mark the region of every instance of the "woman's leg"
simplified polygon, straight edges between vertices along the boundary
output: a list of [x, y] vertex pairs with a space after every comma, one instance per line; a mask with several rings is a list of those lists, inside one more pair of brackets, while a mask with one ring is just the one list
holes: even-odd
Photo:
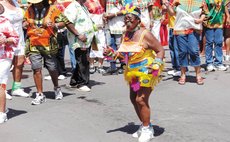
[[137, 92], [136, 99], [137, 109], [138, 107], [139, 112], [138, 112], [140, 116], [140, 120], [142, 121], [144, 127], [145, 126], [149, 126], [150, 122], [150, 113], [149, 98], [150, 95], [152, 90], [149, 86], [148, 88], [146, 87], [141, 87], [141, 89]]
[[130, 98], [131, 102], [133, 105], [136, 113], [140, 121], [142, 122], [141, 118], [140, 113], [137, 102], [136, 101], [137, 96], [137, 92], [134, 92], [130, 86]]
[[3, 113], [5, 112], [6, 100], [5, 90], [3, 86], [2, 85], [1, 83], [0, 85], [0, 112], [4, 112]]

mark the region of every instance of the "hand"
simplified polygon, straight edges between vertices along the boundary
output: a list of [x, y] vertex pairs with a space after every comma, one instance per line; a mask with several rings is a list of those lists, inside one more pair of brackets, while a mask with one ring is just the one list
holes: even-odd
[[204, 21], [201, 19], [196, 19], [194, 20], [195, 24], [200, 24]]
[[103, 14], [103, 17], [102, 18], [105, 23], [109, 22], [108, 21], [107, 16], [107, 14]]
[[47, 25], [45, 26], [52, 28], [53, 28], [55, 27], [55, 23], [49, 22], [45, 24]]
[[114, 14], [112, 13], [110, 13], [106, 15], [107, 20], [112, 20], [110, 19], [114, 18]]
[[115, 52], [112, 47], [111, 47], [107, 46], [109, 47], [104, 48], [103, 55], [106, 56], [111, 56], [109, 57], [114, 56], [114, 52]]
[[2, 36], [0, 36], [0, 44], [5, 44], [6, 42], [6, 37]]
[[77, 36], [80, 41], [85, 42], [87, 41], [87, 37], [83, 34], [81, 34]]
[[226, 20], [226, 24], [229, 25], [230, 25], [230, 17]]

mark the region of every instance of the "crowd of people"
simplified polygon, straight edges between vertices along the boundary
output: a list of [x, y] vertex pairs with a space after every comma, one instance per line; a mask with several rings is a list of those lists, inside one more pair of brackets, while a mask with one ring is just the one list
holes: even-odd
[[[29, 60], [33, 74], [34, 82], [37, 90], [36, 97], [32, 100], [31, 105], [37, 105], [46, 101], [46, 97], [43, 93], [43, 84], [42, 67], [46, 67], [50, 75], [43, 78], [52, 81], [54, 88], [54, 95], [56, 100], [61, 100], [63, 96], [58, 80], [66, 78], [67, 71], [65, 65], [65, 49], [68, 48], [70, 57], [72, 75], [70, 79], [69, 87], [77, 88], [78, 90], [87, 92], [91, 90], [88, 85], [90, 80], [90, 74], [99, 73], [103, 75], [124, 74], [124, 78], [128, 82], [130, 90], [130, 99], [141, 122], [140, 128], [132, 136], [138, 138], [138, 142], [145, 142], [151, 140], [154, 136], [153, 128], [150, 122], [150, 116], [149, 97], [155, 86], [160, 81], [160, 75], [164, 67], [164, 50], [163, 46], [169, 45], [172, 69], [168, 71], [168, 75], [179, 76], [178, 84], [184, 85], [189, 71], [188, 66], [194, 67], [196, 75], [196, 82], [199, 86], [204, 84], [204, 80], [201, 74], [201, 61], [200, 56], [205, 55], [206, 71], [225, 71], [229, 68], [223, 64], [223, 60], [230, 61], [230, 0], [0, 0], [0, 101], [0, 123], [7, 121], [6, 108], [6, 99], [12, 99], [12, 95], [27, 97], [31, 96], [23, 90], [21, 82], [24, 63]], [[8, 76], [12, 69], [13, 81], [11, 95], [6, 91]], [[103, 63], [105, 60], [111, 64], [105, 71]], [[222, 47], [226, 47], [226, 55], [223, 54]], [[121, 65], [117, 68], [117, 61]]]

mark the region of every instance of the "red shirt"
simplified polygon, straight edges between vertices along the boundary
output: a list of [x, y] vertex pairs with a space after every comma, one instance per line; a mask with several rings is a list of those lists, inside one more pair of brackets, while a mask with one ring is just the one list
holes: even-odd
[[100, 3], [99, 0], [86, 0], [85, 5], [88, 9], [88, 11], [92, 14], [102, 14], [106, 11], [105, 10]]

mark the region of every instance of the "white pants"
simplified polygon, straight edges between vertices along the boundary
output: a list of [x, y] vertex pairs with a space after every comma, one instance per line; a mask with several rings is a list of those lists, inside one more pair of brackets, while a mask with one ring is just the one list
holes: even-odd
[[10, 70], [12, 63], [12, 59], [0, 59], [0, 84], [7, 84], [8, 77], [10, 72]]
[[91, 48], [90, 53], [90, 58], [96, 58], [96, 57], [100, 58], [104, 58], [103, 53], [103, 49], [106, 48], [106, 42], [104, 30], [101, 29], [96, 32], [95, 33], [96, 40], [98, 49], [98, 51], [92, 50]]
[[154, 24], [151, 30], [151, 32], [156, 38], [159, 42], [161, 42], [160, 39], [160, 28], [161, 24], [160, 20], [154, 20]]

